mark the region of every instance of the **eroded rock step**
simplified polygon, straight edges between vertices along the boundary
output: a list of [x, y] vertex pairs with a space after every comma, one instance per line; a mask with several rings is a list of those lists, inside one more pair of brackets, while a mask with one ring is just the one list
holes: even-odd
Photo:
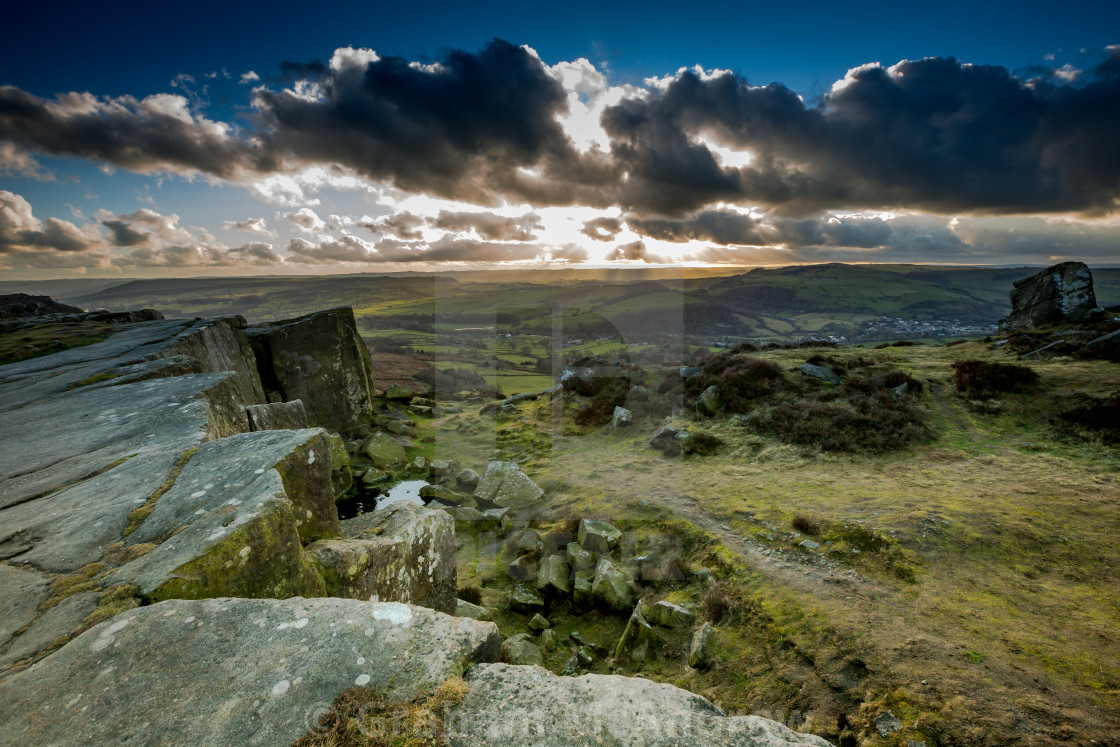
[[471, 663], [496, 660], [500, 642], [497, 626], [398, 603], [372, 603], [330, 598], [294, 600], [211, 599], [195, 601], [175, 600], [133, 610], [92, 628], [49, 657], [0, 683], [0, 745], [99, 745], [104, 744], [287, 745], [317, 725], [317, 717], [342, 690], [365, 683], [397, 699], [410, 698], [452, 676]]

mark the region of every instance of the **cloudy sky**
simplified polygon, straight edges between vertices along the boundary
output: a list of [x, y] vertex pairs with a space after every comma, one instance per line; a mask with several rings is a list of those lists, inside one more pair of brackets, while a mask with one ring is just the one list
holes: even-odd
[[319, 9], [302, 4], [237, 5], [207, 1], [162, 9], [139, 2], [65, 9], [41, 2], [14, 9], [0, 48], [0, 272], [11, 278], [346, 272], [469, 268], [692, 264], [763, 265], [831, 261], [1015, 264], [1081, 259], [1099, 267], [1120, 261], [1120, 4], [946, 2], [907, 11], [897, 3], [802, 3], [762, 8], [746, 3], [569, 2], [544, 11], [519, 3], [422, 3]]

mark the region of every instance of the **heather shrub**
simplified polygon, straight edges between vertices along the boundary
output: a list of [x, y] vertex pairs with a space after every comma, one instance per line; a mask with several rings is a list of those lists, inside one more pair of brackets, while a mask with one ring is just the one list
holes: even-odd
[[1020, 390], [1036, 383], [1040, 379], [1033, 369], [1021, 365], [975, 360], [958, 360], [952, 364], [956, 389], [971, 398], [984, 399], [1003, 393], [1008, 393]]

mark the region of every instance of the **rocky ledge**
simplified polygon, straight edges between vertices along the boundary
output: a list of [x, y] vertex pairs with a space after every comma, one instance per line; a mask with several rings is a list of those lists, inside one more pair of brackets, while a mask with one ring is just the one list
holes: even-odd
[[[497, 665], [501, 642], [494, 623], [443, 614], [457, 609], [454, 519], [443, 511], [402, 503], [340, 522], [336, 502], [353, 483], [346, 441], [367, 436], [375, 422], [369, 358], [348, 308], [250, 328], [241, 317], [168, 321], [156, 313], [116, 316], [112, 335], [97, 343], [0, 367], [0, 721], [0, 744], [286, 744], [315, 729], [335, 698], [352, 687], [374, 687], [388, 698], [410, 698], [466, 671], [467, 697], [446, 716], [451, 744], [821, 745], [821, 741], [756, 717], [727, 717], [701, 697], [673, 687], [617, 676], [558, 677], [538, 667]], [[540, 500], [540, 489], [512, 466], [495, 463], [483, 475], [457, 473], [456, 484], [476, 490], [487, 507]], [[591, 544], [597, 536], [590, 527], [579, 539]], [[432, 471], [453, 474], [451, 462]]]

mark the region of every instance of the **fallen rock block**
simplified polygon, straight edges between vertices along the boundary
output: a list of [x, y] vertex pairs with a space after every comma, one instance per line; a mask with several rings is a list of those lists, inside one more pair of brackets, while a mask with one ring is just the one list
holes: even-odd
[[283, 600], [213, 599], [196, 601], [176, 600], [128, 611], [87, 631], [44, 660], [0, 683], [0, 720], [6, 725], [0, 741], [6, 744], [122, 744], [140, 738], [143, 743], [204, 745], [289, 744], [317, 726], [317, 718], [339, 693], [357, 684], [375, 687], [392, 699], [408, 699], [456, 674], [466, 664], [497, 660], [500, 642], [496, 626], [397, 603], [375, 604], [351, 600], [298, 598]]
[[797, 733], [779, 723], [756, 716], [729, 717], [703, 697], [669, 685], [614, 675], [557, 676], [538, 666], [518, 666], [498, 663], [473, 666], [465, 676], [468, 687], [466, 698], [450, 711], [448, 739], [454, 747], [485, 744], [489, 747], [511, 747], [532, 744], [562, 747], [592, 744], [608, 747], [639, 745], [646, 747], [679, 747], [683, 745], [738, 745], [742, 747], [829, 747], [826, 741], [813, 735]]
[[524, 473], [516, 463], [495, 461], [489, 463], [475, 490], [475, 498], [496, 503], [503, 507], [520, 506], [535, 502], [540, 499], [544, 491]]
[[[323, 559], [333, 558], [327, 566], [346, 572], [339, 575], [340, 587], [356, 598], [400, 601], [425, 606], [450, 614], [455, 612], [457, 605], [457, 573], [454, 522], [446, 512], [403, 501], [341, 522], [342, 532], [348, 540], [372, 544], [323, 543], [321, 553], [312, 545], [307, 548]], [[370, 554], [366, 570], [351, 574], [346, 558], [360, 559], [363, 549]]]

